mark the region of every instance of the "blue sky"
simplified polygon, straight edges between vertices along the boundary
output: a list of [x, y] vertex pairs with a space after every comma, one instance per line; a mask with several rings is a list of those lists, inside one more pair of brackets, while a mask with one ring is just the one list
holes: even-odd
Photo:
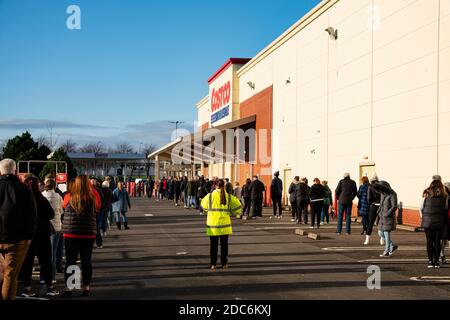
[[[35, 136], [46, 136], [49, 123], [61, 142], [69, 138], [81, 145], [88, 142], [103, 141], [108, 147], [120, 142], [127, 142], [138, 148], [141, 142], [162, 145], [170, 141], [174, 126], [167, 121], [186, 121], [185, 128], [192, 130], [196, 116], [195, 104], [208, 93], [207, 80], [229, 57], [253, 57], [317, 4], [320, 0], [176, 0], [170, 1], [154, 0], [0, 0], [0, 139], [7, 139], [28, 129]], [[81, 8], [81, 30], [70, 30], [66, 28], [67, 7], [74, 4]]]

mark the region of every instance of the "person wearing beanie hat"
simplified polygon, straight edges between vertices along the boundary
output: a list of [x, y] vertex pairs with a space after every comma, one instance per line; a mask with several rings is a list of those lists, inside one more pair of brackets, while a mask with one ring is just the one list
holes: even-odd
[[[282, 217], [282, 202], [283, 184], [280, 178], [279, 177], [279, 171], [274, 172], [274, 179], [272, 180], [271, 187], [271, 196], [273, 207], [273, 217], [276, 218], [281, 219]], [[277, 217], [277, 209], [278, 207], [279, 214]]]
[[[380, 202], [381, 194], [374, 187], [375, 184], [379, 182], [379, 178], [375, 172], [370, 179], [370, 185], [367, 194], [367, 198], [369, 205], [369, 212], [368, 223], [366, 231], [366, 236], [365, 240], [364, 245], [369, 245], [371, 236], [373, 231], [373, 227], [378, 217], [378, 210], [380, 206]], [[380, 236], [380, 245], [384, 245], [384, 238]]]
[[378, 182], [379, 180], [377, 173], [373, 173], [372, 177], [370, 179], [370, 183]]
[[390, 257], [398, 248], [392, 239], [391, 233], [396, 230], [397, 221], [396, 220], [396, 214], [398, 207], [398, 200], [397, 193], [393, 190], [388, 182], [384, 181], [381, 181], [374, 184], [374, 188], [381, 194], [380, 201], [380, 205], [378, 210], [379, 220], [378, 229], [380, 237], [384, 238], [385, 244], [385, 248], [384, 252], [379, 257]]

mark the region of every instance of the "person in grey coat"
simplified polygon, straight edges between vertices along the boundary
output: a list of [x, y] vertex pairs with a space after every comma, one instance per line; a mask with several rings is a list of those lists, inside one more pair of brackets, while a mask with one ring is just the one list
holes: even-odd
[[121, 180], [113, 193], [113, 201], [112, 205], [113, 211], [115, 215], [115, 221], [116, 219], [118, 229], [121, 230], [121, 217], [122, 217], [124, 224], [125, 229], [129, 229], [126, 214], [129, 207], [131, 210], [131, 205], [129, 196], [124, 186], [124, 184]]
[[380, 236], [384, 238], [385, 242], [385, 249], [383, 253], [379, 257], [388, 257], [392, 256], [393, 252], [399, 248], [393, 241], [391, 237], [391, 232], [396, 230], [396, 213], [398, 206], [397, 194], [391, 187], [389, 183], [385, 181], [381, 181], [373, 185], [375, 189], [381, 194], [380, 202], [380, 206], [378, 210], [379, 220], [378, 228]]

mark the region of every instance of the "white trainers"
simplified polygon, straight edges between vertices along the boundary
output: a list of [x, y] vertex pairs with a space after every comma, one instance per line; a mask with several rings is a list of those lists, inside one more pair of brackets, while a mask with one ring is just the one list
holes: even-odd
[[366, 239], [365, 240], [364, 245], [369, 245], [370, 240], [370, 236], [368, 235], [366, 235]]
[[324, 225], [324, 222], [321, 222], [320, 225]]
[[289, 221], [294, 222], [295, 222], [297, 221], [293, 218]]

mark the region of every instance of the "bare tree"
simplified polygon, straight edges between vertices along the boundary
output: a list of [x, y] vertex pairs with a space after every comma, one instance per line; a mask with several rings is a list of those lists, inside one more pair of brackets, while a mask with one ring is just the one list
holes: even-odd
[[150, 174], [149, 173], [151, 165], [151, 161], [148, 157], [155, 151], [157, 150], [157, 149], [156, 145], [152, 144], [146, 144], [144, 147], [143, 151], [146, 157], [145, 164], [146, 174], [148, 178]]
[[77, 143], [76, 143], [70, 139], [66, 139], [60, 146], [66, 153], [76, 152], [77, 148]]
[[38, 144], [38, 147], [42, 146], [46, 146], [50, 148], [50, 144], [48, 138], [44, 136], [40, 136], [35, 139], [35, 140]]
[[155, 151], [157, 150], [157, 149], [156, 145], [152, 144], [146, 144], [144, 147], [143, 151], [144, 153], [147, 157]]
[[114, 148], [113, 153], [122, 154], [134, 153], [134, 149], [130, 144], [126, 143], [119, 143], [118, 145], [117, 143], [115, 150]]
[[47, 146], [53, 151], [54, 151], [56, 146], [59, 139], [59, 135], [57, 135], [54, 131], [54, 127], [52, 123], [50, 121], [47, 125], [48, 136], [47, 138], [48, 144]]
[[94, 153], [96, 154], [104, 152], [105, 149], [102, 142], [99, 141], [94, 143], [89, 143], [82, 146], [79, 150], [80, 152], [87, 153]]

